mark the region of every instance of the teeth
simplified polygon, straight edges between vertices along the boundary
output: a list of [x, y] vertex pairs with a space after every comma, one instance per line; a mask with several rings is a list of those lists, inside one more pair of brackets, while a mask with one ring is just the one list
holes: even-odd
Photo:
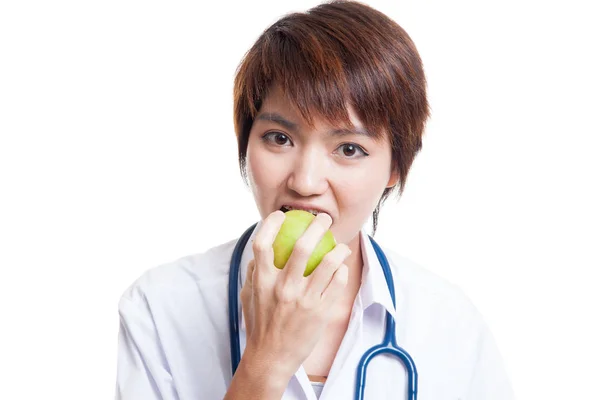
[[[282, 209], [284, 209], [287, 213], [287, 211], [296, 210], [298, 209], [293, 207], [283, 205]], [[308, 210], [303, 210], [309, 212], [316, 216], [319, 212], [318, 210], [314, 210], [310, 209]]]

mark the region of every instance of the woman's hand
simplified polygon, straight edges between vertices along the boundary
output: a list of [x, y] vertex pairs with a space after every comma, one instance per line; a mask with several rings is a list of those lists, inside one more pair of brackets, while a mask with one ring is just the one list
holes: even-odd
[[286, 385], [291, 377], [310, 354], [322, 335], [336, 301], [341, 297], [347, 284], [348, 267], [342, 262], [352, 253], [347, 245], [339, 244], [325, 256], [313, 273], [307, 277], [303, 276], [308, 259], [321, 238], [332, 224], [331, 217], [324, 213], [318, 214], [306, 231], [298, 240], [283, 271], [273, 265], [274, 253], [272, 244], [285, 218], [283, 211], [275, 211], [265, 219], [253, 242], [254, 259], [249, 264], [245, 283], [241, 292], [241, 298], [247, 333], [246, 348], [244, 355], [251, 359], [257, 368], [266, 368], [265, 373], [275, 373]]

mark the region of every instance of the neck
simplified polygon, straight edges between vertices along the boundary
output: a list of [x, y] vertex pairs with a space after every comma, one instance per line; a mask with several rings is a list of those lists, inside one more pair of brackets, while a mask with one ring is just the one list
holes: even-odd
[[344, 261], [348, 268], [348, 283], [344, 294], [340, 301], [340, 308], [342, 308], [341, 313], [345, 314], [351, 312], [355, 300], [361, 285], [362, 281], [363, 261], [360, 233], [348, 243], [348, 245], [353, 253]]

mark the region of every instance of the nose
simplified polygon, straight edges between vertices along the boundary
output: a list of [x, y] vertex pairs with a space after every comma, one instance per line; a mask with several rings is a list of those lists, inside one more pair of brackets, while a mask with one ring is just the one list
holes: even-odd
[[294, 191], [298, 194], [305, 197], [313, 195], [323, 194], [327, 189], [328, 185], [326, 159], [317, 149], [307, 149], [299, 153], [295, 159], [291, 164], [291, 170], [287, 182], [288, 188]]

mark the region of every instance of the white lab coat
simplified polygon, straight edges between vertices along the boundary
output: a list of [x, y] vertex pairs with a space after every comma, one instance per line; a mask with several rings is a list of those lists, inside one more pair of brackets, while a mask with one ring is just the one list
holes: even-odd
[[[320, 400], [354, 399], [356, 364], [366, 349], [380, 343], [383, 337], [385, 309], [395, 315], [398, 344], [410, 353], [417, 367], [419, 380], [418, 399], [423, 400], [507, 400], [515, 398], [492, 336], [478, 312], [459, 289], [388, 249], [383, 249], [390, 263], [396, 288], [397, 306], [395, 312], [381, 268], [365, 230], [360, 232], [364, 263], [362, 284], [355, 303], [348, 330], [334, 361]], [[215, 400], [223, 398], [231, 381], [227, 296], [229, 264], [236, 241], [231, 241], [201, 254], [193, 255], [148, 271], [126, 290], [119, 303], [120, 322], [116, 400]], [[401, 363], [385, 354], [372, 360], [368, 368], [365, 399], [406, 399], [406, 374]], [[302, 366], [290, 381], [282, 398], [315, 400], [316, 396]], [[240, 286], [245, 279], [246, 267], [252, 256], [251, 237], [242, 255]], [[241, 351], [245, 349], [245, 327], [240, 309]]]

